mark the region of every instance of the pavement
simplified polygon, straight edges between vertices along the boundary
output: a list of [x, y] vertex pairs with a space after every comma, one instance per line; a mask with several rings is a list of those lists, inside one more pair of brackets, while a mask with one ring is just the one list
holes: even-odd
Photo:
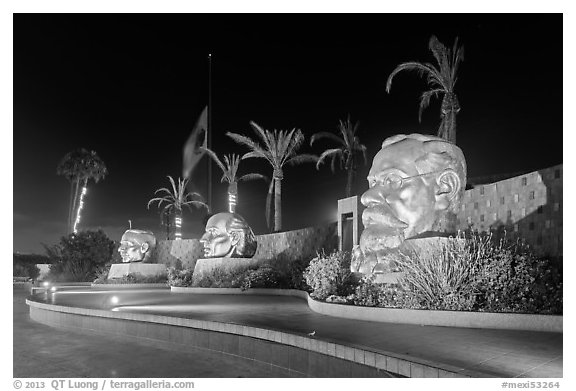
[[[168, 290], [133, 290], [113, 292], [119, 298], [116, 310], [121, 311], [156, 314], [230, 323], [263, 328], [305, 336], [314, 331], [314, 338], [386, 354], [394, 354], [407, 359], [413, 358], [475, 371], [490, 377], [559, 378], [563, 377], [563, 333], [425, 326], [385, 323], [338, 318], [316, 313], [309, 308], [305, 300], [296, 297], [276, 296], [173, 293]], [[105, 292], [98, 294], [63, 294], [56, 296], [56, 304], [92, 308], [101, 308], [103, 295], [110, 294]], [[48, 328], [43, 338], [61, 331]], [[99, 355], [111, 354], [107, 349], [100, 347]], [[54, 343], [44, 341], [45, 348], [50, 350]], [[125, 349], [114, 349], [118, 355]], [[251, 373], [242, 373], [247, 377], [252, 377]], [[15, 326], [15, 353], [17, 331]], [[94, 342], [85, 344], [90, 347]], [[224, 377], [233, 377], [232, 373]]]
[[54, 328], [32, 321], [29, 316], [29, 309], [25, 302], [30, 290], [29, 286], [15, 284], [13, 290], [13, 378], [20, 378], [162, 378], [261, 378], [296, 377], [295, 373], [275, 367], [273, 372], [269, 365], [225, 354], [201, 349], [190, 349], [186, 352], [172, 350], [159, 344], [152, 346], [149, 342], [133, 340], [108, 335], [104, 336], [86, 331], [78, 332]]

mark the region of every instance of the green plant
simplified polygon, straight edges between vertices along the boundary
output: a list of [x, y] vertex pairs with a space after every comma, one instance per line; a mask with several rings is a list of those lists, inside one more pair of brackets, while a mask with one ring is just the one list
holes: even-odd
[[181, 239], [181, 222], [176, 223], [176, 219], [182, 219], [183, 207], [186, 207], [191, 210], [192, 205], [197, 208], [204, 207], [208, 209], [208, 205], [196, 198], [201, 198], [200, 194], [195, 192], [187, 192], [186, 189], [189, 178], [184, 179], [178, 178], [178, 186], [171, 176], [167, 176], [171, 184], [172, 190], [165, 188], [160, 188], [156, 190], [154, 194], [163, 193], [163, 197], [156, 197], [149, 200], [147, 206], [148, 210], [154, 202], [158, 203], [158, 209], [164, 202], [165, 204], [162, 212], [171, 214], [175, 220], [173, 225], [176, 227], [175, 234], [176, 239]]
[[224, 162], [219, 159], [215, 152], [207, 148], [200, 147], [201, 150], [205, 151], [212, 160], [216, 163], [223, 173], [221, 180], [221, 182], [228, 182], [228, 190], [229, 212], [234, 213], [235, 211], [235, 207], [238, 201], [238, 182], [260, 179], [267, 181], [267, 177], [258, 173], [250, 173], [240, 176], [236, 175], [238, 170], [241, 158], [238, 154], [224, 155]]
[[50, 270], [48, 278], [53, 281], [92, 281], [96, 278], [97, 271], [111, 260], [114, 247], [114, 242], [108, 238], [102, 230], [96, 231], [83, 231], [77, 234], [72, 234], [61, 238], [60, 243], [52, 246], [45, 246], [46, 251], [51, 263]]
[[241, 289], [244, 290], [251, 288], [280, 288], [280, 282], [282, 277], [280, 273], [272, 268], [268, 266], [264, 266], [253, 270], [249, 270], [245, 276], [244, 276], [242, 284], [240, 286]]
[[111, 266], [111, 264], [106, 264], [108, 265], [104, 265], [97, 268], [95, 274], [96, 277], [94, 281], [95, 284], [103, 284], [107, 283], [108, 276]]
[[28, 277], [34, 280], [39, 276], [40, 272], [40, 270], [33, 264], [24, 264], [16, 263], [14, 264], [13, 265], [13, 276], [18, 277]]
[[168, 267], [167, 272], [168, 283], [170, 286], [181, 287], [187, 287], [192, 286], [192, 284], [194, 273], [194, 269], [183, 269], [175, 267]]
[[70, 200], [67, 225], [68, 233], [72, 233], [74, 229], [75, 225], [76, 216], [81, 203], [81, 199], [82, 189], [80, 189], [81, 182], [85, 189], [89, 180], [94, 180], [96, 184], [107, 175], [107, 168], [95, 151], [89, 151], [83, 148], [80, 148], [66, 154], [60, 162], [57, 168], [57, 174], [65, 177], [70, 183]]
[[400, 283], [404, 290], [413, 293], [413, 305], [428, 309], [447, 310], [472, 310], [474, 306], [477, 292], [475, 284], [475, 276], [479, 268], [479, 262], [486, 247], [484, 242], [477, 242], [481, 246], [475, 250], [464, 244], [464, 237], [450, 238], [446, 245], [442, 246], [439, 251], [430, 253], [407, 253], [401, 254], [396, 261], [401, 270], [405, 273]]
[[353, 275], [350, 271], [350, 254], [342, 251], [336, 251], [328, 255], [323, 252], [318, 254], [315, 258], [311, 260], [309, 265], [304, 272], [304, 278], [312, 290], [311, 296], [319, 300], [323, 300], [331, 295], [346, 296], [353, 292], [356, 282]]
[[534, 254], [529, 247], [520, 241], [510, 242], [504, 237], [491, 247], [488, 255], [481, 260], [481, 272], [474, 277], [478, 292], [478, 306], [480, 310], [494, 312], [510, 312], [556, 314], [561, 314], [563, 304], [562, 263], [549, 257], [539, 257]]
[[150, 276], [146, 276], [139, 273], [130, 273], [120, 278], [108, 279], [98, 283], [105, 284], [157, 284], [166, 283], [168, 278], [166, 274], [162, 274]]
[[263, 143], [262, 144], [246, 136], [234, 133], [228, 132], [227, 135], [238, 143], [247, 146], [251, 151], [243, 155], [242, 159], [251, 158], [261, 158], [267, 160], [273, 168], [273, 179], [270, 183], [266, 206], [266, 221], [270, 228], [270, 217], [272, 194], [274, 194], [274, 231], [281, 231], [282, 227], [281, 200], [281, 184], [284, 176], [283, 171], [284, 164], [294, 165], [301, 164], [305, 162], [316, 162], [317, 156], [306, 154], [297, 154], [304, 141], [304, 135], [300, 130], [294, 129], [290, 131], [270, 131], [262, 128], [254, 122], [250, 121], [251, 126]]
[[459, 64], [463, 61], [464, 53], [463, 48], [458, 46], [458, 39], [456, 39], [452, 49], [445, 47], [435, 36], [431, 36], [429, 43], [429, 48], [437, 62], [438, 66], [428, 63], [421, 63], [412, 61], [400, 64], [392, 71], [387, 80], [386, 89], [388, 93], [390, 92], [393, 78], [398, 73], [405, 70], [412, 70], [417, 71], [420, 76], [426, 76], [430, 89], [423, 93], [420, 100], [419, 119], [420, 121], [423, 110], [428, 107], [431, 98], [443, 95], [441, 107], [441, 123], [437, 135], [456, 144], [456, 116], [460, 109], [459, 103], [456, 95], [454, 89], [457, 79], [457, 75]]
[[345, 196], [349, 198], [352, 194], [352, 187], [357, 168], [356, 159], [357, 154], [362, 153], [365, 165], [367, 161], [366, 156], [366, 146], [361, 144], [356, 132], [359, 126], [358, 122], [352, 124], [349, 116], [346, 122], [340, 120], [338, 128], [340, 135], [328, 132], [321, 132], [314, 134], [311, 138], [310, 143], [311, 147], [316, 140], [324, 138], [334, 141], [339, 145], [338, 148], [331, 148], [326, 150], [320, 155], [316, 164], [317, 170], [323, 162], [331, 157], [331, 167], [334, 173], [336, 160], [340, 162], [340, 168], [347, 170], [347, 178]]

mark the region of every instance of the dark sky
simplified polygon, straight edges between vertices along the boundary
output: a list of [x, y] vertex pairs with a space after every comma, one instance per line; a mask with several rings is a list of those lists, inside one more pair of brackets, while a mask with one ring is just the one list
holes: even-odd
[[[460, 69], [456, 90], [462, 109], [458, 117], [458, 144], [466, 154], [469, 177], [534, 170], [562, 163], [562, 64], [563, 54], [562, 15], [422, 15], [364, 14], [330, 15], [28, 15], [14, 15], [14, 127], [13, 131], [14, 251], [43, 253], [41, 243], [54, 244], [64, 234], [70, 193], [68, 181], [56, 175], [56, 167], [65, 153], [80, 147], [96, 150], [107, 166], [110, 174], [98, 184], [90, 183], [80, 229], [101, 227], [116, 241], [131, 220], [134, 228], [150, 229], [163, 239], [157, 209], [145, 209], [157, 188], [169, 185], [166, 175], [181, 176], [182, 147], [208, 98], [208, 53], [213, 53], [212, 80], [213, 149], [218, 153], [247, 152], [223, 135], [229, 131], [255, 136], [248, 123], [252, 119], [266, 129], [301, 129], [308, 138], [317, 131], [335, 130], [339, 120], [350, 114], [353, 121], [360, 120], [359, 135], [372, 160], [384, 138], [401, 132], [435, 134], [439, 123], [439, 101], [434, 101], [418, 123], [418, 99], [427, 84], [414, 73], [401, 73], [395, 78], [390, 95], [385, 92], [385, 80], [398, 63], [409, 61], [434, 62], [427, 43], [432, 34], [451, 46], [457, 35], [465, 48], [465, 59]], [[326, 165], [318, 172], [311, 164], [286, 168], [283, 190], [284, 229], [295, 229], [336, 220], [337, 199], [344, 197], [345, 171], [332, 172]], [[257, 234], [266, 232], [264, 214], [267, 186], [262, 182], [240, 183], [238, 212], [248, 220]], [[184, 238], [197, 237], [203, 228], [201, 213], [186, 213], [184, 219]], [[226, 185], [219, 182], [220, 172], [214, 168], [214, 210], [226, 209]], [[256, 171], [271, 176], [271, 169], [264, 160], [244, 161], [240, 172]], [[354, 187], [357, 195], [366, 190], [369, 165], [361, 168]], [[319, 154], [330, 143], [321, 143], [301, 151]]]

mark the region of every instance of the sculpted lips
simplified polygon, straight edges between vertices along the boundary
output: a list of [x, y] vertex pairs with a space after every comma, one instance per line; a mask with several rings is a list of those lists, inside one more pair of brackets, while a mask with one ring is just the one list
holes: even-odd
[[408, 227], [408, 224], [400, 220], [394, 216], [392, 210], [385, 204], [378, 204], [369, 207], [365, 209], [362, 215], [362, 222], [365, 227], [376, 224], [394, 228], [404, 229]]

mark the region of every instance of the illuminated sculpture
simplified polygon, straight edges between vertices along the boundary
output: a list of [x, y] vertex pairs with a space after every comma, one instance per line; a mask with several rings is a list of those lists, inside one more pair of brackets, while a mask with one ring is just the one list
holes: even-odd
[[150, 262], [151, 255], [156, 245], [156, 238], [152, 232], [148, 231], [133, 229], [129, 229], [123, 234], [120, 245], [118, 249], [124, 263], [137, 262]]
[[394, 267], [393, 254], [407, 239], [419, 237], [438, 228], [439, 224], [448, 212], [457, 212], [466, 185], [466, 165], [463, 153], [456, 145], [437, 137], [418, 134], [392, 136], [383, 141], [381, 150], [375, 156], [368, 176], [369, 188], [361, 197], [361, 202], [366, 208], [361, 216], [364, 227], [359, 246], [354, 247], [352, 256], [351, 271], [366, 273], [387, 273]]
[[244, 219], [239, 214], [223, 212], [213, 215], [207, 222], [204, 234], [199, 241], [203, 244], [205, 258], [216, 258], [220, 257], [227, 258], [251, 258], [255, 254], [257, 246], [256, 238], [252, 230]]

